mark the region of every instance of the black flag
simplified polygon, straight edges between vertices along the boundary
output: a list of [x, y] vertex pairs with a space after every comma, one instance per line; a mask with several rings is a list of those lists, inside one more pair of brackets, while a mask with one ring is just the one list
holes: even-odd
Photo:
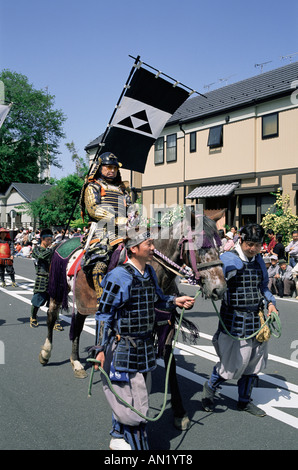
[[186, 90], [141, 67], [136, 69], [119, 105], [110, 123], [109, 128], [104, 139], [104, 146], [101, 146], [100, 153], [107, 152], [111, 152], [116, 155], [118, 159], [122, 164], [124, 168], [144, 173], [148, 154], [151, 147], [159, 136], [167, 121], [189, 96], [190, 93]]

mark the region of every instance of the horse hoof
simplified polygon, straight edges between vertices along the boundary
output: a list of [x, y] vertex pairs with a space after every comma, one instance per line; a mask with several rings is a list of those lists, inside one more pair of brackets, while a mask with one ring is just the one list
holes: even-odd
[[77, 360], [72, 360], [74, 359], [70, 358], [71, 365], [74, 372], [75, 379], [76, 378], [83, 379], [87, 377], [88, 376], [84, 368], [81, 363]]
[[81, 370], [74, 370], [74, 374], [75, 378], [82, 379], [87, 378], [88, 375], [84, 369], [79, 369]]
[[174, 419], [174, 425], [176, 429], [184, 431], [185, 430], [189, 429], [190, 425], [190, 421], [188, 416], [186, 415], [185, 414], [182, 418], [176, 417]]
[[42, 363], [40, 364], [44, 366], [48, 364], [48, 359], [45, 359], [42, 355], [42, 350], [39, 354], [39, 362]]

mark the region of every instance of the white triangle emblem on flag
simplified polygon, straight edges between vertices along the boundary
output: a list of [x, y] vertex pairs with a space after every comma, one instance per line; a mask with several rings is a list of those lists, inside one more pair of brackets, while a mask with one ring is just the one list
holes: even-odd
[[143, 120], [139, 119], [134, 116], [131, 116], [132, 124], [133, 122], [134, 129], [138, 129], [137, 128], [142, 126], [149, 123], [148, 122], [148, 121]]
[[171, 117], [171, 114], [134, 99], [124, 96], [119, 107], [116, 112], [111, 124], [111, 126], [122, 128], [157, 139], [169, 118]]

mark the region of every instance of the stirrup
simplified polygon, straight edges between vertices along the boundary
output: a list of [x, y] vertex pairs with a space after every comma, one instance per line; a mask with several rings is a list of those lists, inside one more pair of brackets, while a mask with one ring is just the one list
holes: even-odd
[[37, 319], [35, 319], [31, 317], [30, 318], [30, 326], [31, 328], [35, 328], [39, 326], [38, 325]]

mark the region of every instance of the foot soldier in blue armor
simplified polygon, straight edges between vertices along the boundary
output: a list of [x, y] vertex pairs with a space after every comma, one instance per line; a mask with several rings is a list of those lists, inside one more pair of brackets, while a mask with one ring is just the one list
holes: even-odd
[[249, 224], [241, 229], [239, 243], [233, 251], [224, 253], [221, 258], [224, 264], [223, 268], [227, 282], [227, 291], [221, 305], [220, 314], [223, 325], [220, 321], [218, 329], [213, 339], [214, 346], [219, 357], [219, 361], [215, 366], [209, 380], [203, 385], [202, 404], [204, 411], [214, 411], [214, 398], [217, 388], [228, 379], [236, 379], [238, 387], [238, 401], [237, 408], [258, 416], [266, 416], [265, 412], [253, 404], [251, 400], [252, 389], [257, 379], [257, 374], [266, 367], [268, 355], [268, 342], [259, 342], [254, 335], [261, 327], [259, 313], [265, 301], [269, 316], [276, 308], [276, 300], [268, 288], [268, 276], [265, 264], [260, 254], [265, 230], [259, 224]]
[[[133, 237], [128, 239], [126, 246], [129, 260], [110, 271], [104, 278], [102, 283], [103, 291], [100, 301], [99, 310], [96, 316], [100, 326], [101, 336], [99, 342], [97, 358], [113, 383], [113, 387], [117, 394], [146, 417], [148, 410], [148, 397], [151, 372], [155, 369], [156, 365], [153, 331], [155, 320], [155, 307], [168, 309], [178, 307], [192, 308], [194, 301], [192, 297], [185, 296], [177, 297], [164, 295], [157, 283], [156, 275], [151, 265], [146, 263], [152, 261], [154, 250], [154, 243], [146, 229], [135, 232]], [[148, 450], [148, 442], [146, 432], [146, 420], [117, 399], [115, 395], [110, 389], [105, 377], [103, 375], [103, 384], [104, 392], [113, 412], [110, 448], [114, 450]]]

